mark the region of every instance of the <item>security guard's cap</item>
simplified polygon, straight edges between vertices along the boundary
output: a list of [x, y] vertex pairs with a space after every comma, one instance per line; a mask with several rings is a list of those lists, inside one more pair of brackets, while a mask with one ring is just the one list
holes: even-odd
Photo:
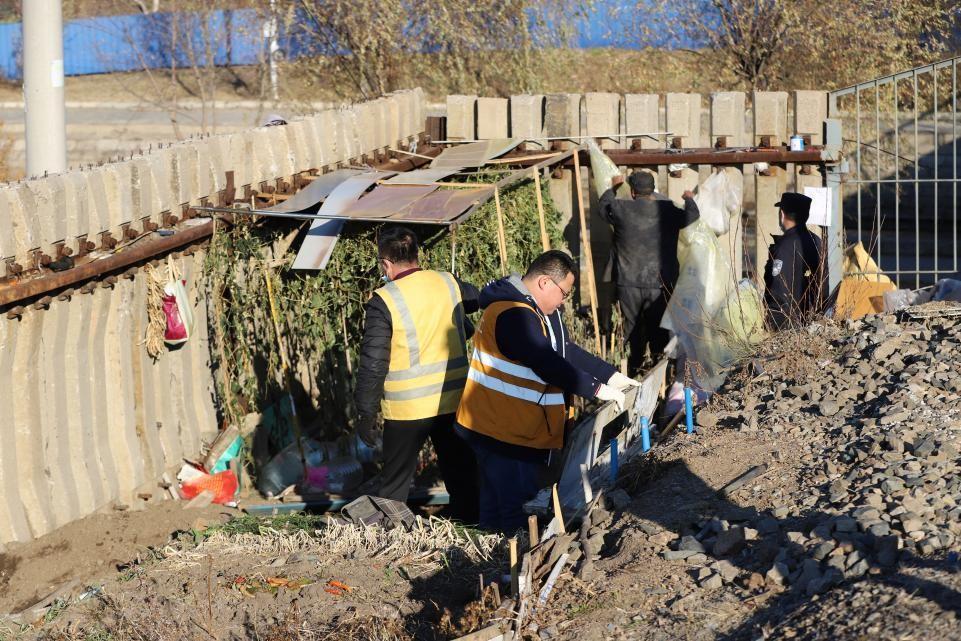
[[812, 199], [805, 195], [793, 192], [786, 192], [782, 194], [780, 201], [774, 204], [786, 213], [791, 215], [792, 217], [806, 220], [809, 216]]

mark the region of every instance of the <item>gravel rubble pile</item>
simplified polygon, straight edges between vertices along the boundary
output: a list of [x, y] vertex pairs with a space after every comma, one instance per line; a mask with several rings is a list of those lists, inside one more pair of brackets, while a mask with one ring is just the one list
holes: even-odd
[[[683, 512], [652, 510], [634, 505], [613, 522], [611, 531], [622, 535], [612, 552], [622, 566], [642, 568], [644, 554], [658, 555], [665, 563], [658, 586], [645, 579], [628, 587], [637, 598], [615, 597], [641, 610], [619, 610], [602, 635], [608, 638], [660, 639], [680, 635], [695, 639], [961, 639], [961, 317], [935, 316], [919, 320], [879, 314], [843, 324], [823, 323], [769, 341], [755, 358], [731, 374], [727, 383], [697, 415], [699, 435], [674, 437], [658, 456], [668, 468], [647, 478], [637, 489], [670, 497], [673, 489]], [[730, 497], [708, 488], [688, 466], [750, 443], [769, 448], [768, 455], [745, 465], [768, 463], [767, 470]]]

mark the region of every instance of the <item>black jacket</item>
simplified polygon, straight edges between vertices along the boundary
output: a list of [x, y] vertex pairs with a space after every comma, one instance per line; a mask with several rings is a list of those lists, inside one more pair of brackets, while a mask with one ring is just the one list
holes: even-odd
[[[380, 409], [380, 403], [383, 397], [384, 383], [388, 372], [391, 352], [392, 324], [391, 314], [381, 296], [373, 295], [365, 307], [365, 323], [358, 366], [355, 381], [354, 400], [359, 423], [372, 423]], [[478, 302], [479, 292], [475, 286], [455, 278], [459, 286], [465, 315], [479, 310]], [[465, 317], [465, 337], [470, 338], [474, 329]]]
[[821, 240], [803, 225], [798, 225], [786, 231], [783, 235], [774, 237], [774, 242], [769, 247], [769, 257], [764, 271], [765, 299], [770, 324], [776, 330], [799, 326], [806, 321], [811, 313], [817, 310], [823, 284]]
[[672, 291], [678, 277], [677, 243], [680, 231], [699, 218], [698, 208], [693, 199], [686, 199], [684, 209], [679, 208], [669, 199], [656, 192], [654, 201], [643, 198], [631, 200], [617, 200], [613, 189], [609, 189], [599, 199], [599, 212], [602, 218], [613, 226], [614, 240], [612, 255], [614, 266], [613, 279], [619, 285], [654, 289], [664, 287]]

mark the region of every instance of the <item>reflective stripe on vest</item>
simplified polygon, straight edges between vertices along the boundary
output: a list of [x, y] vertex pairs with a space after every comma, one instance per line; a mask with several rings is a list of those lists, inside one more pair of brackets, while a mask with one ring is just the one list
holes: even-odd
[[459, 287], [451, 274], [426, 270], [412, 273], [399, 280], [387, 284], [376, 292], [384, 301], [391, 315], [393, 329], [389, 370], [385, 381], [382, 412], [386, 420], [416, 420], [455, 412], [465, 383], [468, 365], [464, 340], [463, 313]]
[[483, 373], [471, 367], [468, 373], [468, 379], [476, 382], [490, 389], [515, 398], [541, 405], [564, 405], [564, 395], [560, 393], [545, 393], [508, 383], [500, 379]]
[[563, 428], [566, 417], [564, 393], [561, 389], [547, 383], [530, 368], [505, 356], [497, 345], [495, 331], [500, 314], [511, 309], [522, 308], [539, 317], [545, 338], [551, 338], [542, 318], [530, 305], [513, 301], [499, 301], [486, 308], [474, 337], [475, 348], [472, 355], [468, 379], [457, 415], [457, 421], [465, 428], [506, 443], [540, 449], [560, 448], [563, 443]]

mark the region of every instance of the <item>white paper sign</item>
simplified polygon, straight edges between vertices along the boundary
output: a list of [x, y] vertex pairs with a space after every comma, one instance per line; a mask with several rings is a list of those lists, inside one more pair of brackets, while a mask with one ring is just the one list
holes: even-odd
[[804, 187], [804, 194], [812, 199], [809, 218], [807, 222], [808, 225], [818, 225], [824, 227], [831, 227], [832, 214], [831, 210], [832, 200], [829, 188], [823, 187]]

